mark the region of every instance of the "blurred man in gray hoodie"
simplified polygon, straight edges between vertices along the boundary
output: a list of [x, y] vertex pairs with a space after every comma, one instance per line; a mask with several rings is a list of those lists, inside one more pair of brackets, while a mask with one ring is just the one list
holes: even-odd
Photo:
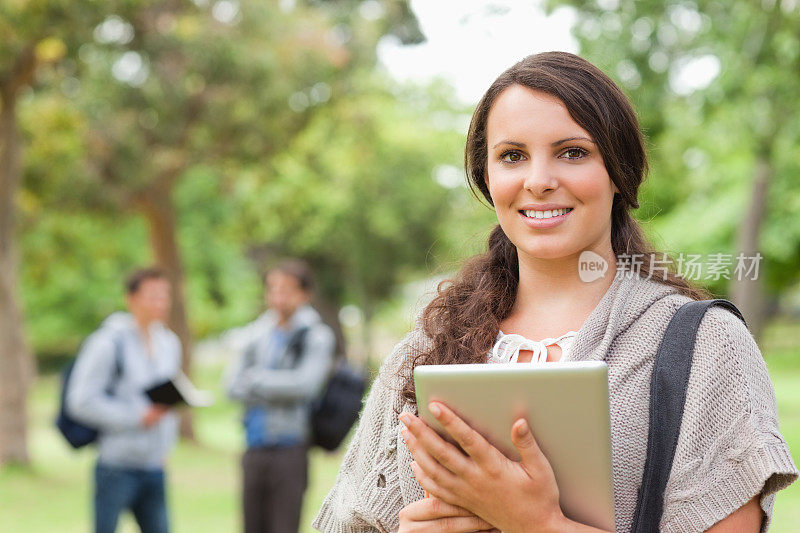
[[177, 437], [177, 415], [165, 406], [152, 404], [145, 393], [148, 388], [176, 376], [180, 370], [181, 346], [178, 337], [164, 325], [171, 306], [171, 288], [163, 272], [155, 267], [136, 271], [126, 281], [126, 302], [129, 313], [119, 312], [110, 315], [84, 343], [77, 358], [66, 397], [66, 408], [75, 419], [99, 430], [98, 457], [95, 469], [94, 519], [96, 533], [110, 533], [115, 532], [120, 513], [127, 509], [131, 510], [143, 533], [166, 533], [169, 529], [166, 504], [164, 462]]
[[303, 496], [307, 485], [310, 405], [313, 399], [321, 392], [332, 365], [336, 343], [334, 334], [310, 305], [312, 290], [311, 271], [305, 263], [297, 260], [287, 260], [267, 273], [265, 297], [269, 310], [248, 328], [251, 340], [230, 372], [227, 389], [229, 397], [243, 403], [247, 449], [242, 458], [244, 533], [294, 533], [298, 531]]

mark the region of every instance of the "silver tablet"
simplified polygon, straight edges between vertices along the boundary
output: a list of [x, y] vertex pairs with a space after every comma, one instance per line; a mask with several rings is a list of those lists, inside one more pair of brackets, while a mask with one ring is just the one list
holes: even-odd
[[607, 530], [614, 531], [614, 505], [613, 498], [607, 364], [597, 361], [576, 362], [445, 365], [417, 366], [414, 375], [419, 414], [426, 422], [440, 433], [445, 432], [426, 407], [431, 400], [439, 400], [455, 411], [511, 458], [520, 459], [510, 437], [511, 426], [520, 417], [526, 417], [540, 447], [552, 466], [559, 487], [561, 508], [567, 517], [578, 522]]

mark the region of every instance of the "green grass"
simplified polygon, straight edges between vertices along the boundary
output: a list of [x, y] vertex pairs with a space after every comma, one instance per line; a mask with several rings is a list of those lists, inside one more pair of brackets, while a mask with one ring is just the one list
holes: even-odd
[[[94, 450], [90, 448], [77, 451], [71, 450], [51, 424], [56, 406], [57, 377], [51, 375], [38, 378], [32, 393], [30, 447], [33, 463], [32, 468], [8, 467], [0, 470], [0, 533], [42, 533], [56, 531], [63, 533], [84, 533], [91, 529], [91, 475], [94, 459]], [[220, 367], [198, 368], [196, 379], [199, 386], [215, 391], [218, 402], [212, 407], [196, 411], [195, 426], [198, 444], [180, 443], [170, 458], [168, 470], [169, 480], [168, 495], [172, 525], [175, 532], [232, 532], [240, 530], [239, 485], [240, 476], [239, 459], [243, 437], [238, 406], [225, 400], [219, 390]], [[308, 490], [303, 515], [304, 531], [313, 531], [310, 524], [325, 495], [334, 482], [342, 453], [330, 454], [313, 449], [311, 456], [311, 484]], [[124, 533], [139, 531], [132, 518], [125, 516], [118, 531]]]
[[[45, 376], [38, 379], [32, 392], [30, 445], [33, 462], [32, 468], [7, 467], [0, 470], [0, 532], [18, 533], [34, 532], [84, 533], [90, 529], [90, 477], [93, 460], [93, 449], [72, 451], [64, 442], [52, 426], [57, 388], [57, 376]], [[234, 532], [239, 530], [239, 457], [242, 441], [238, 406], [225, 400], [219, 390], [220, 369], [217, 365], [198, 368], [195, 378], [200, 387], [215, 391], [218, 400], [215, 406], [196, 411], [195, 426], [199, 444], [181, 443], [171, 457], [169, 469], [169, 500], [173, 530], [178, 533]], [[782, 432], [794, 453], [800, 450], [800, 324], [777, 324], [765, 334], [764, 352], [777, 394]], [[311, 480], [304, 507], [302, 531], [312, 531], [310, 524], [324, 496], [333, 484], [342, 453], [328, 454], [314, 450], [311, 457]], [[787, 533], [797, 531], [800, 520], [800, 482], [780, 493], [776, 501], [772, 532]], [[126, 517], [119, 530], [123, 533], [138, 531], [130, 517]]]

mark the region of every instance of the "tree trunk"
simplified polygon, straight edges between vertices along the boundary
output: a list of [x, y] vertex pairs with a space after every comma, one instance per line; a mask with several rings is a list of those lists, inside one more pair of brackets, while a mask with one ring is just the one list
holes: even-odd
[[376, 354], [374, 353], [373, 320], [375, 311], [371, 297], [365, 284], [363, 281], [358, 281], [359, 303], [361, 307], [363, 317], [361, 326], [362, 340], [365, 355], [364, 362], [365, 366], [374, 364], [379, 366], [381, 362], [380, 359], [376, 359]]
[[17, 298], [17, 252], [15, 240], [15, 193], [21, 179], [21, 158], [16, 116], [16, 88], [2, 87], [0, 106], [0, 465], [11, 462], [29, 464], [27, 441], [27, 393], [35, 372], [35, 363], [24, 337], [22, 314]]
[[323, 322], [329, 326], [333, 330], [336, 340], [336, 345], [335, 352], [337, 356], [347, 356], [347, 351], [345, 339], [338, 313], [339, 309], [335, 302], [329, 300], [323, 296], [319, 292], [314, 295], [312, 305], [319, 313]]
[[[192, 340], [188, 324], [183, 286], [183, 268], [177, 238], [177, 226], [171, 188], [154, 189], [145, 195], [142, 202], [143, 212], [148, 222], [151, 244], [157, 264], [165, 270], [172, 287], [172, 305], [168, 325], [179, 337], [182, 347], [182, 370], [187, 376], [191, 376], [192, 350]], [[183, 438], [195, 440], [191, 414], [187, 408], [181, 415], [180, 433]]]
[[[760, 248], [760, 236], [763, 219], [766, 211], [769, 187], [773, 172], [772, 167], [767, 155], [770, 151], [762, 150], [756, 162], [753, 181], [751, 199], [748, 209], [739, 229], [737, 248], [745, 257], [755, 257]], [[750, 276], [742, 276], [742, 280], [732, 275], [731, 284], [731, 294], [732, 300], [741, 311], [748, 324], [750, 330], [755, 338], [759, 339], [767, 320], [766, 300], [763, 278], [763, 264], [760, 264], [757, 278]]]

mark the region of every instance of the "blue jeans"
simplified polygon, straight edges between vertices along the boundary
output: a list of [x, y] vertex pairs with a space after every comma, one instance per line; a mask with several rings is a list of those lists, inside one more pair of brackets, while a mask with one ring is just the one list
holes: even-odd
[[95, 494], [94, 499], [95, 533], [114, 533], [120, 514], [125, 510], [130, 509], [143, 533], [169, 533], [165, 491], [165, 475], [162, 469], [149, 470], [117, 467], [97, 464], [95, 470]]

